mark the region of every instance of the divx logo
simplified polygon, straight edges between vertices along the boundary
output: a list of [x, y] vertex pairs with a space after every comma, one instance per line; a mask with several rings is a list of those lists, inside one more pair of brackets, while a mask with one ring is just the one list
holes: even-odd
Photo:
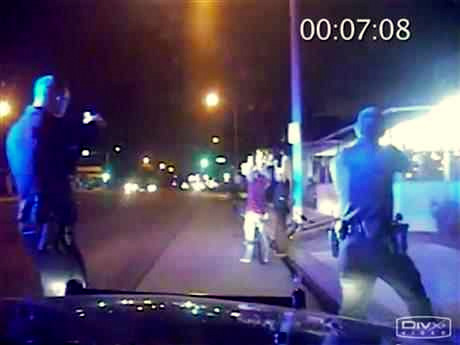
[[430, 316], [412, 316], [408, 317], [403, 317], [396, 319], [396, 337], [419, 339], [435, 339], [451, 337], [452, 335], [452, 322], [451, 318]]

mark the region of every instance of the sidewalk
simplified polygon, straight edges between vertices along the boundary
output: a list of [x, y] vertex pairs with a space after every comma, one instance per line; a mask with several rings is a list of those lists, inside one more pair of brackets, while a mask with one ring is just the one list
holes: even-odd
[[[453, 245], [446, 245], [434, 240], [432, 236], [422, 233], [409, 233], [409, 254], [414, 261], [421, 274], [424, 285], [432, 302], [437, 316], [446, 316], [452, 318], [457, 328], [460, 324], [460, 250]], [[329, 311], [336, 312], [340, 302], [341, 294], [338, 278], [337, 260], [331, 256], [326, 231], [322, 230], [295, 236], [292, 242], [289, 255], [291, 259], [304, 276], [304, 280], [325, 304]], [[394, 324], [394, 319], [399, 316], [407, 316], [408, 312], [403, 302], [395, 292], [380, 279], [376, 285], [372, 302], [369, 308], [369, 319], [376, 322]], [[308, 214], [313, 218], [322, 216], [314, 211], [308, 209]]]

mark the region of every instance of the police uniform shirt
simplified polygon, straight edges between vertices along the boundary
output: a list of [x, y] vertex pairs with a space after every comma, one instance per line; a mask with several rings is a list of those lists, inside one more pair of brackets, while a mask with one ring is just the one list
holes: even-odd
[[361, 221], [367, 234], [370, 238], [383, 237], [388, 234], [393, 216], [393, 182], [395, 173], [406, 171], [409, 167], [409, 161], [405, 155], [393, 146], [380, 147], [360, 140], [354, 146], [344, 149], [333, 161], [331, 165], [331, 172], [339, 200], [341, 217], [353, 215], [352, 219]]

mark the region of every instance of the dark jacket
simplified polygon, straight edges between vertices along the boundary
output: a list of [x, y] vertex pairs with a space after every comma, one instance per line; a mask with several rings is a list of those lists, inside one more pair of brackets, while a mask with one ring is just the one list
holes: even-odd
[[82, 145], [86, 142], [95, 142], [97, 128], [92, 125], [84, 125], [80, 122], [73, 124], [66, 118], [59, 119], [53, 116], [43, 108], [28, 106], [18, 120], [12, 127], [7, 136], [7, 155], [10, 167], [20, 198], [25, 199], [34, 195], [46, 195], [53, 196], [71, 192], [69, 177], [74, 171], [77, 163]]
[[273, 199], [273, 203], [275, 208], [283, 211], [288, 212], [289, 210], [290, 186], [289, 181], [281, 182], [282, 181], [277, 181], [274, 188]]

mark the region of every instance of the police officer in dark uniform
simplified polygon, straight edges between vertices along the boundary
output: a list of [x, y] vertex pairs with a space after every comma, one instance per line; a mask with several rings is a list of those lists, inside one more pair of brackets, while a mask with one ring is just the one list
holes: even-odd
[[286, 257], [288, 249], [287, 218], [290, 212], [291, 205], [290, 198], [290, 166], [288, 157], [282, 149], [274, 163], [274, 188], [273, 195], [274, 217], [274, 228], [275, 236], [274, 247], [275, 255], [279, 257]]
[[344, 316], [366, 319], [367, 307], [377, 278], [381, 278], [391, 286], [405, 302], [411, 315], [432, 315], [432, 307], [421, 281], [420, 274], [410, 257], [405, 253], [395, 248], [392, 228], [393, 216], [393, 197], [392, 186], [395, 173], [402, 172], [409, 168], [409, 162], [403, 153], [392, 146], [381, 147], [377, 140], [383, 135], [384, 127], [382, 112], [377, 107], [369, 107], [359, 112], [355, 127], [358, 140], [352, 147], [344, 149], [333, 161], [331, 167], [333, 179], [339, 198], [342, 216], [347, 225], [347, 234], [340, 245], [339, 261], [340, 281], [343, 296], [340, 314]]
[[86, 271], [82, 256], [75, 242], [73, 229], [77, 219], [76, 205], [73, 196], [70, 178], [74, 171], [80, 153], [82, 142], [92, 141], [96, 136], [97, 127], [94, 123], [104, 124], [102, 118], [98, 117], [92, 125], [84, 125], [80, 119], [77, 124], [66, 121], [65, 115], [70, 99], [70, 93], [63, 83], [54, 76], [48, 75], [38, 79], [35, 83], [33, 104], [28, 106], [9, 132], [7, 138], [7, 156], [18, 193], [19, 199], [18, 219], [20, 232], [31, 255], [50, 250], [54, 250], [73, 256], [77, 261], [86, 284]]

